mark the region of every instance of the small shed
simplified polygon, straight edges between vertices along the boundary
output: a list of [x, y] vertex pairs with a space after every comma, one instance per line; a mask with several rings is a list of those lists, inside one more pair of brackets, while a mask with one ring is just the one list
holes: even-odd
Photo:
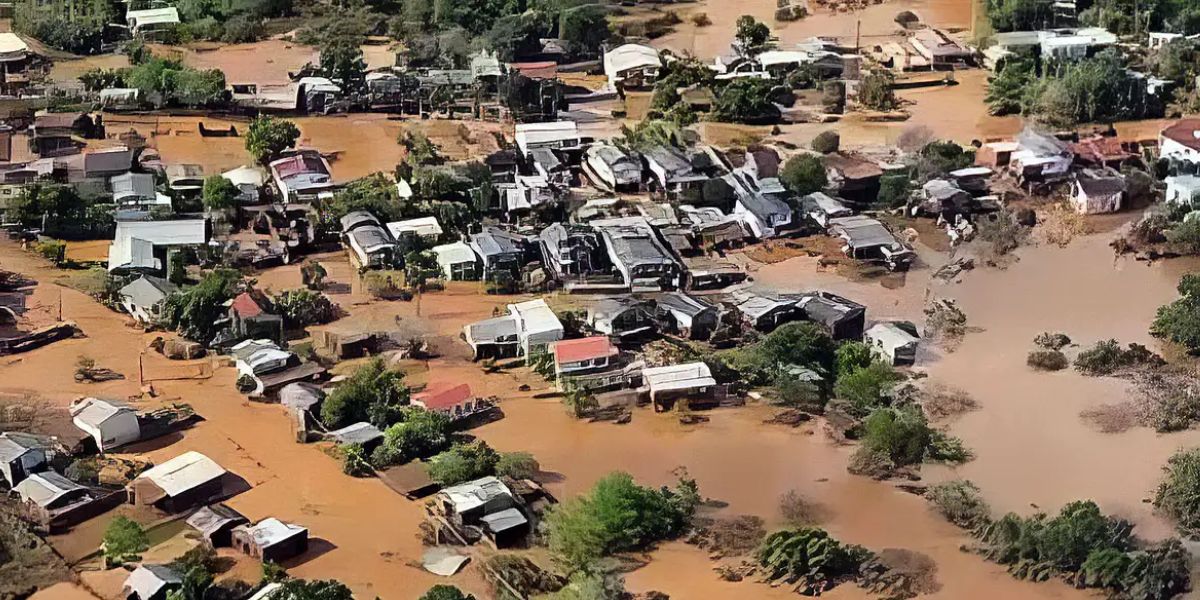
[[690, 339], [703, 340], [709, 339], [719, 324], [720, 312], [716, 306], [698, 297], [676, 292], [660, 294], [655, 298], [661, 330]]
[[141, 435], [137, 412], [131, 407], [119, 402], [94, 398], [86, 398], [72, 405], [71, 412], [74, 424], [92, 437], [98, 450], [103, 453], [124, 445], [138, 441]]
[[232, 530], [232, 545], [241, 552], [265, 562], [280, 562], [301, 555], [308, 550], [309, 532], [305, 527], [284, 522], [272, 517], [265, 519], [254, 525], [240, 525]]
[[217, 503], [201, 508], [186, 520], [187, 524], [198, 531], [204, 539], [214, 548], [227, 547], [232, 544], [232, 532], [234, 528], [249, 523], [248, 519], [233, 509], [222, 503]]
[[436, 246], [431, 249], [435, 256], [444, 277], [450, 281], [469, 281], [478, 280], [480, 276], [479, 259], [470, 245], [460, 241], [448, 244]]
[[1120, 211], [1126, 188], [1126, 183], [1124, 177], [1114, 169], [1085, 169], [1077, 173], [1071, 189], [1071, 201], [1077, 212], [1081, 214], [1097, 214], [1112, 213]]
[[797, 319], [800, 315], [795, 302], [791, 300], [763, 295], [746, 293], [739, 296], [734, 305], [745, 323], [754, 329], [765, 332], [771, 332], [780, 325]]
[[909, 323], [881, 322], [873, 325], [865, 332], [864, 339], [876, 356], [893, 365], [911, 365], [915, 361], [919, 338], [916, 334], [916, 329]]
[[383, 432], [372, 424], [365, 422], [359, 422], [327, 433], [327, 437], [336, 442], [339, 446], [360, 445], [368, 452], [381, 442], [384, 436]]
[[180, 588], [183, 581], [182, 576], [168, 565], [140, 565], [127, 577], [123, 586], [122, 595], [128, 600], [165, 600], [168, 592]]
[[480, 519], [480, 523], [488, 540], [497, 548], [510, 547], [520, 543], [528, 533], [529, 527], [529, 522], [525, 515], [516, 507], [512, 507], [493, 513], [485, 515]]
[[655, 367], [643, 369], [642, 374], [655, 410], [660, 410], [668, 405], [670, 401], [678, 398], [697, 399], [711, 397], [715, 391], [716, 383], [707, 364], [702, 361], [684, 364]]
[[188, 451], [146, 471], [129, 483], [126, 488], [130, 504], [154, 505], [168, 512], [179, 512], [203, 503], [222, 494], [224, 481], [227, 471], [210, 458], [198, 452]]
[[36, 470], [42, 469], [46, 465], [47, 459], [45, 451], [31, 439], [19, 434], [5, 433], [0, 435], [0, 474], [9, 487], [15, 486]]
[[142, 276], [126, 285], [119, 290], [120, 306], [138, 322], [148, 324], [156, 322], [161, 314], [161, 309], [167, 298], [172, 294], [178, 291], [178, 287], [163, 278], [147, 275]]
[[443, 489], [437, 496], [437, 500], [448, 517], [461, 524], [476, 524], [486, 515], [498, 513], [515, 506], [515, 500], [509, 488], [496, 477], [490, 476]]

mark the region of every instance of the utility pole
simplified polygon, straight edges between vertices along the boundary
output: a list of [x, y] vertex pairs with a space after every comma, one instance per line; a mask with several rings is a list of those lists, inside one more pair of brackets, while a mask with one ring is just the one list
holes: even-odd
[[858, 54], [860, 50], [861, 32], [861, 20], [860, 18], [856, 20], [856, 29], [855, 50], [855, 54]]

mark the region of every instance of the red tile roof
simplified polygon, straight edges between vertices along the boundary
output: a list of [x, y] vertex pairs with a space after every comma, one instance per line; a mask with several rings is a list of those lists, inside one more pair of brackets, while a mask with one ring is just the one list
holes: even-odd
[[254, 317], [263, 314], [265, 311], [255, 298], [248, 292], [243, 292], [236, 297], [231, 304], [231, 308], [240, 316], [244, 318]]
[[1173, 140], [1178, 143], [1192, 149], [1200, 150], [1200, 119], [1182, 119], [1164, 129], [1162, 132], [1163, 137]]
[[429, 384], [423, 391], [412, 396], [412, 402], [419, 402], [428, 410], [443, 410], [451, 408], [468, 400], [472, 397], [470, 385], [465, 383], [457, 384], [446, 382], [437, 382]]
[[554, 353], [557, 364], [570, 363], [586, 360], [611, 356], [615, 354], [616, 350], [607, 336], [596, 336], [587, 338], [560, 341], [554, 344]]

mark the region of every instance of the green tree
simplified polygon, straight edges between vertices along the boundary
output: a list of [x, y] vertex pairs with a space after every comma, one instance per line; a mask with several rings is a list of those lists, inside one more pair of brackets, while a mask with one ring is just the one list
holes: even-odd
[[1192, 353], [1200, 352], [1200, 274], [1186, 274], [1181, 279], [1178, 288], [1181, 298], [1159, 308], [1150, 330], [1151, 335], [1179, 344]]
[[427, 465], [427, 469], [431, 478], [443, 486], [450, 486], [488, 476], [494, 475], [501, 456], [482, 440], [467, 444], [456, 444], [448, 450], [433, 457]]
[[495, 466], [495, 475], [516, 479], [533, 479], [540, 471], [540, 464], [529, 452], [510, 452], [501, 454]]
[[236, 208], [241, 192], [231, 181], [220, 175], [213, 175], [206, 178], [203, 183], [202, 194], [202, 200], [205, 207], [213, 211], [221, 211]]
[[383, 429], [400, 420], [409, 398], [409, 389], [403, 384], [404, 373], [387, 368], [383, 358], [376, 358], [360, 366], [332, 391], [322, 405], [321, 415], [324, 425], [330, 429], [342, 428], [352, 424], [367, 421]]
[[990, 78], [985, 98], [990, 114], [998, 116], [1027, 113], [1032, 101], [1031, 87], [1036, 77], [1035, 63], [1030, 59], [1014, 58], [1006, 61], [997, 73]]
[[838, 378], [848, 375], [862, 368], [868, 367], [876, 361], [875, 357], [870, 346], [862, 342], [850, 341], [839, 345], [835, 353], [836, 365], [836, 374]]
[[876, 361], [865, 367], [859, 368], [839, 377], [834, 388], [835, 395], [846, 402], [851, 412], [858, 416], [868, 415], [873, 409], [887, 404], [886, 393], [890, 391], [894, 384], [903, 378], [887, 363]]
[[911, 405], [898, 408], [876, 408], [864, 422], [861, 450], [871, 454], [887, 457], [895, 466], [906, 466], [922, 463], [933, 440], [933, 432], [919, 407]]
[[907, 204], [911, 189], [911, 180], [907, 172], [885, 174], [880, 180], [880, 188], [876, 202], [877, 207], [888, 209], [901, 207]]
[[1190, 449], [1177, 451], [1164, 467], [1164, 478], [1157, 489], [1154, 499], [1154, 505], [1177, 524], [1178, 529], [1188, 535], [1193, 535], [1200, 530], [1200, 449]]
[[273, 117], [268, 115], [263, 115], [255, 118], [251, 123], [246, 134], [245, 143], [246, 149], [255, 160], [265, 164], [287, 150], [294, 147], [300, 135], [300, 131], [295, 124], [290, 121]]
[[412, 289], [423, 290], [428, 280], [440, 278], [442, 274], [441, 267], [437, 261], [437, 255], [430, 250], [409, 252], [405, 257], [405, 270], [406, 282]]
[[340, 308], [322, 293], [301, 288], [288, 290], [271, 298], [284, 321], [284, 325], [290, 329], [302, 328], [311, 325], [327, 323], [337, 319]]
[[149, 539], [141, 525], [123, 516], [116, 516], [106, 527], [103, 538], [103, 551], [106, 561], [113, 565], [137, 560], [141, 552], [149, 549]]
[[334, 580], [326, 580], [310, 581], [299, 579], [290, 579], [283, 582], [280, 588], [271, 597], [278, 600], [353, 600], [353, 594], [350, 589], [343, 584]]
[[240, 273], [230, 269], [217, 269], [204, 275], [199, 284], [180, 293], [174, 294], [167, 298], [162, 311], [161, 320], [170, 328], [190, 339], [204, 343], [211, 341], [218, 331], [218, 323], [227, 313], [225, 303], [232, 299], [235, 286], [240, 279]]
[[559, 18], [559, 37], [571, 44], [583, 54], [591, 55], [597, 53], [600, 49], [602, 44], [610, 38], [611, 34], [606, 8], [598, 4], [585, 4], [563, 10]]
[[777, 121], [781, 115], [779, 109], [771, 100], [771, 95], [775, 85], [772, 81], [753, 78], [738, 78], [726, 84], [720, 90], [713, 106], [712, 117], [716, 120], [724, 122], [757, 124]]
[[475, 600], [474, 596], [465, 593], [455, 586], [443, 584], [437, 584], [432, 587], [421, 596], [418, 600]]
[[968, 529], [973, 529], [986, 525], [990, 520], [991, 509], [983, 498], [979, 488], [972, 482], [965, 480], [954, 480], [931, 486], [925, 496], [946, 519], [958, 526]]
[[183, 252], [179, 250], [173, 250], [168, 252], [168, 280], [175, 285], [183, 285], [186, 281], [187, 275]]
[[808, 154], [800, 154], [789, 159], [785, 164], [780, 175], [780, 179], [787, 189], [797, 195], [806, 195], [822, 190], [827, 183], [827, 177], [825, 169], [819, 157]]
[[365, 86], [366, 64], [359, 46], [346, 39], [337, 39], [325, 44], [321, 49], [319, 62], [321, 71], [325, 76], [339, 84], [345, 93], [353, 93], [362, 90]]
[[834, 586], [839, 582], [857, 575], [860, 568], [874, 554], [860, 546], [843, 544], [819, 528], [783, 529], [772, 533], [763, 540], [753, 557], [768, 581], [785, 581], [798, 592], [805, 595], [818, 595]]
[[735, 45], [738, 52], [744, 56], [751, 57], [755, 56], [770, 48], [771, 32], [768, 26], [749, 15], [742, 15], [736, 22]]
[[879, 70], [873, 70], [865, 74], [859, 82], [857, 101], [863, 106], [869, 109], [879, 111], [890, 111], [899, 108], [899, 102], [894, 93], [893, 87], [894, 83], [894, 77], [889, 71]]
[[451, 420], [442, 413], [415, 408], [406, 408], [400, 412], [400, 421], [387, 428], [383, 442], [372, 454], [371, 463], [378, 467], [402, 463], [412, 460], [432, 456], [450, 447]]

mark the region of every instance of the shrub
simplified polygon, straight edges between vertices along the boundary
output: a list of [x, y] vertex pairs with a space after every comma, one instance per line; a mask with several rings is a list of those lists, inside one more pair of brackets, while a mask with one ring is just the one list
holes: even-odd
[[1154, 506], [1175, 522], [1178, 529], [1188, 535], [1193, 535], [1200, 530], [1200, 449], [1180, 450], [1172, 456], [1164, 468], [1164, 479], [1157, 488], [1154, 498]]
[[377, 427], [385, 428], [401, 420], [402, 407], [408, 403], [409, 390], [403, 383], [403, 373], [388, 369], [382, 358], [376, 358], [359, 367], [334, 389], [323, 403], [321, 413], [322, 421], [327, 428], [336, 429], [360, 422], [369, 421]]
[[1159, 308], [1150, 330], [1151, 335], [1179, 344], [1192, 353], [1200, 352], [1200, 290], [1200, 275], [1188, 274], [1183, 276], [1178, 286], [1181, 298]]
[[835, 130], [827, 130], [819, 134], [812, 140], [811, 145], [812, 150], [824, 154], [836, 153], [840, 148], [840, 136]]
[[448, 450], [433, 457], [427, 466], [430, 477], [443, 486], [450, 486], [495, 474], [500, 455], [483, 441], [477, 441], [469, 444], [456, 444]]
[[861, 105], [869, 109], [879, 111], [890, 111], [899, 108], [899, 102], [893, 91], [894, 77], [890, 72], [881, 70], [874, 70], [865, 74], [859, 82], [858, 91], [858, 100]]
[[117, 516], [107, 525], [103, 538], [103, 551], [106, 561], [111, 564], [120, 564], [137, 560], [141, 552], [149, 549], [149, 538], [141, 525], [123, 516]]
[[834, 390], [836, 396], [847, 403], [850, 412], [856, 416], [865, 416], [874, 409], [887, 404], [886, 393], [890, 391], [895, 383], [901, 380], [902, 376], [886, 363], [876, 361], [868, 366], [858, 369], [838, 378]]
[[264, 164], [275, 158], [284, 151], [294, 147], [300, 135], [298, 127], [290, 121], [269, 116], [256, 117], [250, 124], [245, 139], [245, 146], [248, 153], [257, 161]]
[[348, 475], [355, 477], [366, 477], [373, 474], [373, 470], [367, 459], [366, 452], [361, 444], [349, 444], [342, 449], [343, 457], [343, 472]]
[[533, 479], [540, 471], [540, 464], [532, 455], [526, 452], [510, 452], [501, 454], [495, 466], [495, 475], [515, 479]]
[[1035, 345], [1045, 349], [1058, 351], [1071, 344], [1071, 339], [1066, 335], [1062, 333], [1056, 333], [1044, 332], [1035, 337], [1034, 341]]
[[697, 27], [706, 27], [712, 24], [711, 18], [705, 12], [694, 13], [691, 17], [692, 23]]
[[857, 575], [862, 564], [874, 556], [871, 552], [860, 546], [844, 545], [819, 528], [784, 529], [770, 534], [763, 541], [755, 555], [755, 561], [763, 570], [764, 577], [769, 581], [783, 581], [802, 595], [814, 596], [832, 588], [842, 581]]
[[452, 585], [438, 584], [432, 587], [421, 596], [418, 600], [475, 600], [474, 596], [464, 593], [458, 588]]
[[284, 320], [285, 326], [292, 329], [305, 327], [311, 325], [327, 323], [336, 319], [340, 308], [326, 296], [320, 293], [306, 289], [291, 289], [277, 295], [272, 299]]
[[56, 266], [62, 266], [66, 261], [65, 257], [66, 247], [64, 242], [57, 240], [46, 240], [37, 244], [36, 249], [41, 256]]
[[787, 524], [794, 526], [812, 526], [820, 521], [821, 506], [808, 500], [795, 490], [790, 490], [781, 495], [779, 502], [780, 515]]
[[965, 480], [955, 480], [938, 484], [929, 488], [925, 496], [934, 506], [941, 515], [954, 524], [967, 529], [973, 529], [987, 524], [990, 520], [990, 508], [984, 500], [978, 487], [972, 482]]
[[374, 466], [379, 467], [406, 462], [415, 459], [428, 457], [438, 453], [450, 446], [451, 420], [441, 413], [414, 408], [405, 408], [399, 414], [400, 421], [392, 425], [385, 431], [384, 440], [372, 453], [371, 462]]
[[862, 368], [868, 367], [875, 362], [874, 354], [870, 346], [862, 342], [850, 341], [840, 345], [835, 352], [836, 364], [836, 374], [838, 378], [848, 375]]
[[1068, 367], [1070, 363], [1066, 356], [1061, 352], [1057, 350], [1036, 350], [1029, 353], [1027, 359], [1027, 365], [1037, 370], [1048, 371], [1056, 371], [1064, 369]]
[[1141, 366], [1157, 366], [1164, 363], [1163, 359], [1142, 345], [1134, 343], [1129, 344], [1127, 348], [1122, 349], [1116, 340], [1111, 339], [1099, 342], [1092, 347], [1080, 353], [1075, 360], [1075, 368], [1083, 374], [1092, 376], [1109, 375], [1126, 368]]
[[264, 36], [263, 24], [260, 19], [246, 15], [236, 15], [225, 20], [221, 41], [232, 44], [256, 42]]
[[805, 195], [822, 190], [827, 183], [827, 178], [825, 168], [817, 156], [806, 154], [801, 154], [791, 158], [785, 163], [780, 176], [782, 183], [793, 193], [799, 195]]

